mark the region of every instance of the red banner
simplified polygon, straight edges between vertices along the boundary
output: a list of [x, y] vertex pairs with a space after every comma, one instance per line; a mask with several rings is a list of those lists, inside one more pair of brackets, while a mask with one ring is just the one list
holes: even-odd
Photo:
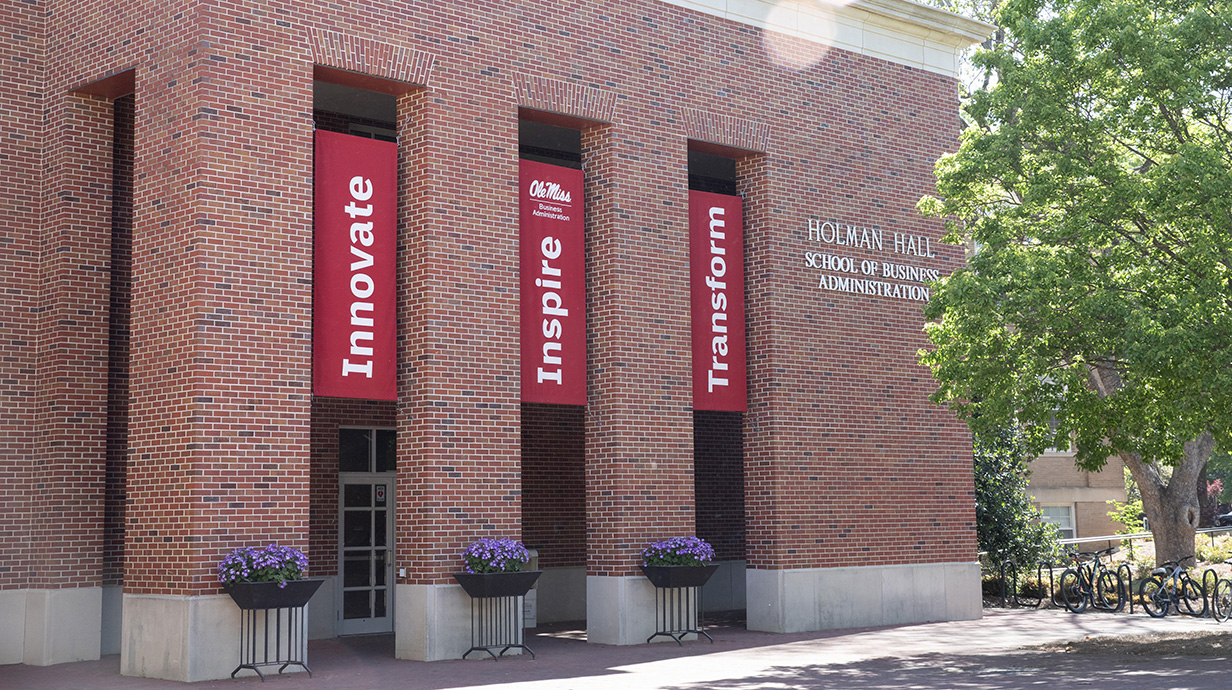
[[314, 279], [313, 364], [314, 394], [319, 396], [396, 401], [396, 328], [395, 251], [396, 245], [397, 151], [394, 143], [317, 130], [315, 137]]
[[520, 170], [521, 397], [522, 401], [579, 405], [586, 405], [586, 349], [583, 196], [583, 173], [579, 170], [525, 160], [521, 160]]
[[690, 268], [693, 376], [693, 408], [699, 410], [746, 411], [746, 377], [742, 224], [742, 201], [740, 197], [690, 190]]

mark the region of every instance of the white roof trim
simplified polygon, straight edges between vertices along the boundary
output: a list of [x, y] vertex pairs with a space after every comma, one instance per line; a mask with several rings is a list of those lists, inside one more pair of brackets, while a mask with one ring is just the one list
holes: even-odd
[[846, 5], [835, 5], [824, 0], [660, 0], [665, 3], [822, 44], [954, 77], [959, 77], [959, 56], [964, 49], [985, 39], [996, 30], [992, 25], [908, 0], [856, 0]]

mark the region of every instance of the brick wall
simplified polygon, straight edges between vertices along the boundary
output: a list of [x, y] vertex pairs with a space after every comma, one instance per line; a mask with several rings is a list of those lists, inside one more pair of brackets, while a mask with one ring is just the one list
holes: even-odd
[[540, 567], [583, 566], [586, 562], [586, 522], [584, 408], [580, 406], [523, 403], [521, 420], [522, 538], [528, 547], [538, 549]]
[[36, 333], [39, 303], [39, 261], [45, 236], [42, 230], [42, 170], [45, 135], [43, 127], [43, 99], [46, 41], [42, 6], [25, 3], [0, 4], [0, 25], [5, 26], [6, 40], [0, 43], [0, 60], [5, 76], [0, 82], [0, 177], [5, 181], [0, 200], [0, 266], [7, 288], [0, 292], [0, 339], [5, 357], [0, 358], [0, 476], [0, 533], [6, 535], [0, 542], [0, 590], [30, 586], [33, 551], [32, 534], [36, 440], [34, 405], [39, 385], [35, 362]]
[[738, 560], [745, 558], [745, 534], [743, 444], [743, 413], [734, 412], [699, 411], [694, 412], [694, 442], [696, 526], [697, 535], [711, 543], [719, 560]]
[[[765, 149], [739, 161], [745, 196], [750, 408], [744, 419], [744, 479], [749, 563], [772, 568], [973, 560], [974, 544], [969, 439], [960, 424], [925, 399], [933, 387], [914, 354], [924, 344], [919, 303], [818, 290], [818, 272], [803, 266], [808, 216], [814, 216], [931, 237], [937, 257], [913, 262], [948, 272], [961, 262], [961, 249], [939, 246], [940, 225], [917, 217], [914, 202], [932, 189], [931, 162], [955, 145], [957, 84], [950, 78], [835, 50], [802, 69], [784, 68], [765, 52], [758, 30], [652, 1], [499, 6], [471, 1], [429, 6], [400, 1], [342, 8], [309, 2], [160, 5], [54, 1], [43, 14], [23, 4], [0, 12], [27, 27], [45, 21], [55, 57], [42, 79], [38, 31], [3, 50], [27, 54], [0, 92], [14, 107], [2, 116], [15, 182], [2, 236], [20, 251], [5, 253], [15, 290], [3, 296], [10, 332], [50, 337], [40, 359], [45, 386], [33, 386], [34, 345], [19, 339], [0, 389], [14, 476], [31, 477], [34, 429], [65, 445], [38, 448], [39, 474], [57, 479], [55, 496], [11, 496], [21, 515], [58, 515], [73, 491], [73, 552], [86, 559], [72, 577], [100, 579], [102, 498], [103, 477], [106, 377], [111, 104], [99, 98], [64, 95], [75, 86], [136, 66], [126, 591], [186, 595], [216, 591], [212, 566], [234, 546], [269, 540], [309, 547], [309, 501], [325, 489], [310, 482], [312, 409], [310, 387], [312, 56], [328, 45], [337, 65], [377, 77], [418, 80], [399, 96], [400, 173], [398, 554], [410, 583], [447, 582], [461, 548], [478, 536], [522, 534], [521, 417], [517, 376], [517, 107], [549, 103], [526, 84], [573, 84], [579, 92], [552, 107], [580, 119], [587, 179], [590, 399], [583, 421], [589, 573], [630, 575], [647, 540], [695, 531], [693, 423], [690, 397], [686, 218], [688, 141], [699, 122], [753, 121], [758, 136], [718, 144]], [[40, 257], [38, 227], [51, 228], [67, 255]], [[30, 113], [30, 91], [46, 94], [46, 108]], [[41, 422], [36, 426], [25, 408], [36, 393]], [[47, 306], [39, 331], [29, 309]], [[47, 171], [26, 185], [20, 170]], [[806, 54], [788, 38], [780, 49]], [[856, 259], [886, 257], [850, 250]]]
[[128, 416], [132, 222], [134, 99], [131, 94], [114, 100], [111, 264], [108, 342], [108, 404], [103, 532], [104, 537], [103, 584], [120, 584], [123, 580], [127, 456], [128, 448]]
[[1073, 454], [1047, 454], [1032, 460], [1029, 466], [1030, 472], [1030, 486], [1046, 488], [1068, 487], [1124, 489], [1124, 464], [1118, 458], [1110, 458], [1103, 469], [1097, 472], [1089, 472], [1075, 467]]

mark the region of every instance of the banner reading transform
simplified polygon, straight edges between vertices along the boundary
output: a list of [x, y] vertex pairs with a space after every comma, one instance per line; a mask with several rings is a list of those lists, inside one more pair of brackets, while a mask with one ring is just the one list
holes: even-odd
[[691, 290], [693, 408], [699, 410], [746, 411], [746, 379], [742, 228], [742, 198], [693, 190], [690, 194], [690, 282]]
[[583, 196], [583, 173], [579, 170], [522, 159], [520, 163], [520, 183], [521, 401], [528, 402], [585, 405], [587, 400]]
[[396, 322], [395, 258], [396, 238], [396, 144], [319, 130], [315, 133], [313, 367], [314, 394], [319, 396], [396, 401]]

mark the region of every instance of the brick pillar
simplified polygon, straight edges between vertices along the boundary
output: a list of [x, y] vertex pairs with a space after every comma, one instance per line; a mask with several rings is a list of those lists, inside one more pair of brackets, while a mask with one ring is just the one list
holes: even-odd
[[[642, 644], [654, 631], [654, 589], [638, 570], [640, 551], [652, 540], [693, 533], [694, 523], [687, 222], [687, 159], [684, 139], [668, 143], [648, 132], [598, 126], [583, 133], [583, 148], [586, 171], [589, 397], [586, 419], [587, 621], [589, 642], [609, 644]], [[632, 146], [635, 141], [651, 142], [646, 148]]]
[[32, 585], [34, 548], [30, 532], [36, 522], [32, 507], [36, 497], [36, 408], [34, 403], [41, 381], [35, 370], [40, 298], [40, 256], [49, 236], [44, 230], [42, 161], [44, 103], [29, 94], [45, 92], [45, 35], [42, 6], [23, 3], [0, 3], [0, 23], [13, 28], [5, 44], [5, 78], [0, 81], [0, 140], [5, 154], [0, 157], [0, 179], [4, 180], [5, 193], [0, 200], [0, 232], [5, 248], [0, 254], [0, 269], [5, 277], [5, 289], [0, 292], [0, 335], [5, 341], [5, 355], [0, 364], [0, 504], [0, 583], [0, 664], [23, 663], [25, 642], [26, 600]]
[[37, 329], [39, 390], [36, 399], [35, 485], [30, 508], [33, 555], [26, 618], [25, 663], [38, 665], [98, 658], [101, 623], [102, 536], [107, 388], [107, 360], [111, 215], [110, 195], [112, 124], [112, 104], [100, 98], [70, 94], [51, 100], [44, 163], [44, 243], [40, 264], [40, 321]]
[[122, 673], [188, 681], [225, 677], [236, 667], [239, 611], [221, 589], [216, 576], [217, 563], [234, 548], [274, 542], [306, 550], [308, 543], [311, 314], [311, 67], [249, 43], [244, 28], [212, 25], [208, 42], [194, 39], [195, 25], [182, 31], [186, 45], [171, 45], [137, 76], [134, 215], [132, 261], [130, 418]]
[[433, 660], [459, 658], [470, 645], [469, 599], [450, 575], [461, 568], [460, 554], [470, 542], [483, 537], [521, 537], [521, 506], [518, 345], [516, 110], [500, 100], [501, 94], [466, 93], [474, 86], [469, 75], [441, 70], [431, 92], [413, 92], [398, 101], [400, 211], [399, 238], [399, 351], [397, 557], [399, 574], [396, 595], [396, 654], [400, 659]]

